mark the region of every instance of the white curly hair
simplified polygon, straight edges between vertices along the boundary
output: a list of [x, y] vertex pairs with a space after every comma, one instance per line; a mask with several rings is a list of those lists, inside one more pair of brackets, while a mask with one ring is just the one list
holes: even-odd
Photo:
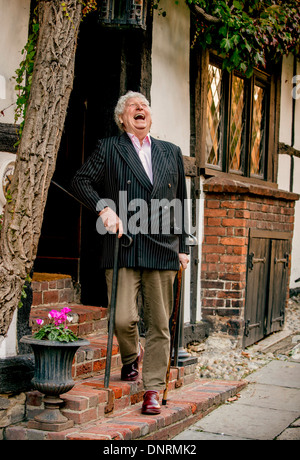
[[120, 121], [119, 117], [123, 114], [125, 109], [125, 105], [128, 99], [133, 98], [138, 98], [140, 99], [149, 106], [150, 110], [151, 110], [149, 101], [147, 99], [142, 93], [136, 92], [130, 90], [124, 95], [120, 97], [115, 108], [114, 115], [114, 119], [118, 127], [122, 130], [124, 130], [123, 124]]

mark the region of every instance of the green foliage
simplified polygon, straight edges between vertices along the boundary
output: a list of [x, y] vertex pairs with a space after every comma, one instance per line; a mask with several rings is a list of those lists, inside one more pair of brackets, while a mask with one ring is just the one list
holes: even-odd
[[24, 299], [28, 298], [27, 297], [27, 293], [26, 291], [28, 287], [31, 282], [31, 277], [28, 275], [27, 274], [25, 281], [25, 283], [22, 289], [21, 295], [21, 299], [18, 304], [18, 308], [22, 308]]
[[46, 340], [56, 341], [63, 342], [71, 342], [76, 341], [79, 339], [78, 338], [70, 329], [66, 329], [64, 325], [60, 325], [53, 328], [53, 324], [47, 324], [41, 328], [34, 336], [35, 339]]
[[15, 115], [15, 123], [22, 117], [23, 121], [20, 123], [19, 136], [20, 139], [23, 130], [25, 115], [31, 87], [32, 82], [32, 78], [37, 41], [39, 29], [39, 25], [37, 21], [37, 14], [36, 10], [35, 10], [30, 33], [26, 44], [21, 53], [24, 57], [15, 73], [16, 73], [15, 79], [16, 83], [15, 89], [17, 92], [17, 97]]
[[224, 60], [223, 67], [229, 71], [236, 69], [250, 77], [255, 66], [265, 68], [268, 61], [278, 61], [282, 56], [291, 52], [299, 54], [300, 38], [300, 0], [289, 0], [285, 1], [279, 0], [250, 0], [246, 1], [240, 0], [186, 0], [191, 7], [196, 5], [219, 21], [211, 22], [200, 15], [195, 14], [195, 27], [196, 33], [194, 41], [194, 45], [198, 43], [202, 48], [214, 49]]

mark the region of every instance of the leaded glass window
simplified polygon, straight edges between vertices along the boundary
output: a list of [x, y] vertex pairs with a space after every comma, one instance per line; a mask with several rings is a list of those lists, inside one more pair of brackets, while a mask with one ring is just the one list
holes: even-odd
[[252, 124], [251, 148], [250, 167], [250, 174], [253, 176], [257, 176], [263, 178], [264, 174], [264, 162], [265, 140], [265, 134], [266, 127], [265, 114], [266, 94], [266, 89], [255, 84], [254, 86], [253, 99]]
[[267, 148], [267, 110], [269, 93], [267, 77], [261, 83], [256, 74], [247, 79], [242, 75], [236, 72], [229, 74], [223, 70], [220, 61], [213, 58], [210, 62], [208, 69], [208, 83], [207, 90], [205, 162], [207, 167], [234, 174], [265, 179]]
[[243, 79], [233, 75], [232, 79], [231, 100], [230, 132], [229, 149], [229, 172], [235, 172], [242, 173], [244, 166], [245, 140], [245, 127], [246, 129], [245, 110], [246, 105], [245, 96], [245, 83]]
[[210, 165], [220, 167], [221, 154], [222, 148], [222, 134], [223, 130], [222, 103], [222, 70], [215, 66], [209, 64], [208, 75], [209, 73], [208, 84], [207, 111], [206, 149], [206, 162]]

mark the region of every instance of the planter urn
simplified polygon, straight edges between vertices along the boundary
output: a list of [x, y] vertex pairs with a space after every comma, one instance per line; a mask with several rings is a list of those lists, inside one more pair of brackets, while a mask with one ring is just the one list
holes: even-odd
[[48, 431], [59, 431], [64, 430], [73, 426], [74, 422], [62, 415], [59, 408], [63, 401], [59, 396], [71, 390], [75, 384], [72, 378], [72, 364], [76, 352], [80, 347], [89, 345], [89, 341], [84, 339], [79, 339], [73, 342], [65, 342], [35, 339], [33, 336], [23, 336], [21, 342], [31, 345], [34, 355], [35, 360], [34, 375], [32, 382], [34, 388], [44, 394], [44, 401], [45, 409], [32, 420], [28, 422], [28, 427]]

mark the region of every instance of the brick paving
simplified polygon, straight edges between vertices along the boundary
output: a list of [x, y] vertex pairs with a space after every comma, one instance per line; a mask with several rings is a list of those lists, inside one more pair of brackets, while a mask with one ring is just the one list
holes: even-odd
[[[28, 428], [25, 423], [17, 426], [12, 426], [6, 429], [6, 440], [44, 439], [49, 440], [166, 440], [171, 439], [185, 429], [196, 422], [237, 393], [245, 386], [245, 382], [214, 381], [202, 379], [197, 380], [193, 383], [170, 392], [166, 406], [162, 406], [161, 414], [148, 416], [141, 414], [141, 402], [123, 407], [117, 407], [111, 412], [105, 415], [105, 408], [109, 398], [107, 390], [97, 388], [98, 384], [96, 379], [93, 386], [93, 381], [82, 383], [63, 397], [67, 402], [63, 411], [64, 415], [73, 413], [72, 419], [75, 423], [74, 427], [61, 432], [42, 431]], [[115, 395], [122, 386], [122, 396], [119, 400], [129, 395], [130, 389], [123, 385], [116, 384], [113, 390]], [[73, 416], [77, 410], [77, 416]]]

